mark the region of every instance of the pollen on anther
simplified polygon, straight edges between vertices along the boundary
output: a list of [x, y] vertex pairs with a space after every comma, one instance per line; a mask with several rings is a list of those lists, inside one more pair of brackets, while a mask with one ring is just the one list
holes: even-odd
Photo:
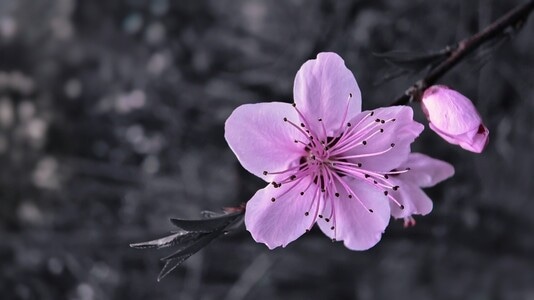
[[378, 122], [376, 123], [380, 122], [380, 120], [378, 117], [376, 120], [375, 118], [375, 122]]
[[399, 186], [394, 186], [392, 189], [395, 191], [397, 191], [399, 188]]
[[304, 196], [304, 192], [300, 192], [301, 197], [303, 194]]
[[365, 179], [366, 178], [369, 178], [371, 176], [367, 174], [364, 174]]
[[347, 124], [348, 127], [351, 127], [351, 123], [349, 121]]
[[375, 184], [377, 184], [379, 183], [375, 180], [373, 180], [374, 185]]
[[319, 118], [318, 121], [321, 122], [322, 122], [322, 118]]
[[404, 209], [405, 208], [404, 205], [401, 204], [400, 207], [400, 209]]
[[336, 192], [335, 195], [337, 198], [338, 196], [339, 198], [340, 194]]
[[307, 216], [309, 215], [309, 212], [305, 212], [304, 215]]
[[351, 93], [349, 93], [349, 97], [351, 97], [352, 99], [353, 94]]
[[303, 123], [300, 124], [301, 127], [305, 127], [305, 124]]
[[272, 199], [271, 197], [271, 201], [274, 202], [277, 200], [273, 197]]
[[391, 143], [391, 145], [389, 146], [394, 147], [395, 145], [395, 143]]
[[394, 122], [396, 121], [396, 120], [395, 118], [390, 121]]
[[292, 103], [292, 106], [295, 107], [296, 107], [296, 103]]
[[363, 140], [365, 141], [362, 141], [362, 144], [365, 145], [367, 144], [367, 141]]
[[263, 171], [263, 175], [267, 175], [269, 173], [267, 171]]
[[283, 119], [284, 122], [287, 122], [288, 120], [285, 116]]
[[373, 116], [374, 115], [374, 111], [373, 110], [370, 114], [370, 116]]
[[333, 226], [329, 229], [334, 230], [336, 228]]
[[348, 198], [352, 199], [353, 196], [349, 194], [348, 197]]
[[323, 218], [323, 216], [322, 215], [318, 215], [319, 218]]
[[380, 132], [383, 133], [384, 131], [383, 127], [382, 129], [381, 127]]
[[388, 191], [384, 191], [384, 195], [387, 196], [388, 196]]
[[291, 175], [290, 178], [292, 180], [296, 179], [296, 175]]
[[325, 218], [325, 221], [328, 222], [331, 220], [329, 218]]
[[385, 179], [389, 179], [389, 175], [385, 174], [384, 177]]
[[362, 165], [362, 163], [357, 163], [357, 167], [361, 167]]
[[369, 209], [369, 212], [371, 213], [375, 212], [371, 209]]
[[380, 121], [382, 125], [383, 124], [385, 123], [385, 120], [382, 120]]

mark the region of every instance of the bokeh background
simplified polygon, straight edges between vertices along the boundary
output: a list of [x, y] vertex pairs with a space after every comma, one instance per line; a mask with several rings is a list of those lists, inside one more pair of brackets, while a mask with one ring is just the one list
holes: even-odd
[[[205, 0], [191, 1], [149, 0], [93, 1], [58, 0], [0, 0], [0, 294], [2, 299], [484, 299], [534, 299], [534, 183], [532, 179], [534, 139], [534, 23], [531, 19], [517, 36], [497, 46], [483, 49], [441, 80], [474, 100], [491, 132], [491, 143], [480, 156], [447, 144], [427, 129], [416, 142], [413, 149], [449, 161], [457, 168], [455, 177], [427, 191], [436, 203], [432, 214], [417, 218], [417, 227], [404, 229], [401, 221], [392, 221], [379, 245], [366, 252], [352, 252], [326, 238], [316, 229], [285, 248], [272, 251], [254, 242], [245, 229], [217, 240], [159, 283], [155, 282], [165, 250], [141, 251], [128, 248], [128, 244], [160, 237], [172, 229], [169, 217], [197, 218], [202, 210], [216, 210], [246, 202], [263, 183], [242, 169], [224, 140], [224, 120], [240, 104], [265, 101], [291, 101], [293, 78], [300, 65], [321, 51], [336, 51], [355, 74], [362, 91], [365, 109], [387, 105], [421, 75], [411, 74], [378, 85], [384, 75], [391, 74], [392, 66], [372, 54], [400, 50], [416, 53], [439, 49], [476, 32], [522, 1], [398, 1], [394, 0], [364, 1], [293, 0], [289, 1]], [[417, 120], [426, 123], [418, 106], [414, 106]]]

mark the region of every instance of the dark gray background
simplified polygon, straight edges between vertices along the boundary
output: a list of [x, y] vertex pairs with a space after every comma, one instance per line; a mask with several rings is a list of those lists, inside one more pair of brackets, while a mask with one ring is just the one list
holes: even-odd
[[[265, 101], [291, 101], [293, 78], [301, 64], [321, 51], [337, 51], [354, 73], [361, 88], [366, 109], [388, 104], [418, 77], [412, 75], [378, 86], [374, 84], [388, 71], [388, 65], [371, 53], [398, 50], [419, 52], [438, 49], [474, 33], [522, 1], [321, 1], [317, 0], [267, 1], [156, 1], [0, 0], [0, 294], [2, 299], [446, 299], [534, 299], [533, 179], [534, 59], [534, 24], [531, 19], [517, 37], [496, 49], [485, 49], [448, 74], [442, 81], [474, 100], [491, 132], [490, 145], [480, 156], [447, 144], [427, 129], [414, 145], [414, 149], [448, 161], [456, 167], [456, 176], [427, 191], [436, 203], [431, 215], [417, 218], [417, 227], [403, 230], [402, 221], [392, 221], [380, 243], [369, 251], [353, 252], [323, 236], [317, 229], [283, 249], [272, 251], [254, 242], [245, 230], [216, 241], [161, 282], [155, 280], [161, 266], [158, 260], [169, 251], [141, 251], [128, 248], [128, 244], [162, 236], [171, 229], [168, 217], [196, 218], [202, 210], [215, 210], [245, 202], [263, 183], [242, 169], [224, 140], [223, 121], [240, 104]], [[418, 106], [413, 106], [418, 120], [425, 123]]]

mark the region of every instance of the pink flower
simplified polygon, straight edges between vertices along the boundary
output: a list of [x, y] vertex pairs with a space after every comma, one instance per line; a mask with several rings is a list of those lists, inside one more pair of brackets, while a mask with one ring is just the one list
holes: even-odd
[[424, 93], [422, 101], [422, 107], [430, 123], [430, 128], [448, 142], [459, 146], [466, 150], [478, 153], [482, 152], [489, 140], [489, 131], [484, 125], [479, 114], [471, 101], [460, 93], [445, 86], [435, 85], [427, 89]]
[[[444, 178], [441, 169], [442, 165], [434, 165], [435, 160], [419, 155], [410, 155], [410, 145], [423, 129], [422, 125], [414, 121], [412, 108], [405, 106], [390, 107], [361, 112], [361, 98], [359, 88], [353, 75], [345, 66], [341, 57], [334, 53], [320, 53], [315, 60], [308, 60], [297, 73], [294, 85], [294, 105], [278, 102], [241, 105], [234, 111], [225, 123], [225, 138], [244, 168], [255, 175], [270, 183], [254, 195], [247, 203], [245, 215], [245, 224], [255, 240], [265, 244], [271, 249], [288, 244], [308, 231], [317, 223], [323, 232], [333, 240], [343, 240], [346, 247], [355, 250], [365, 250], [375, 245], [379, 240], [389, 221], [391, 212], [397, 217], [430, 211], [431, 205], [419, 186], [431, 185]], [[407, 167], [412, 165], [424, 177], [411, 178]]]

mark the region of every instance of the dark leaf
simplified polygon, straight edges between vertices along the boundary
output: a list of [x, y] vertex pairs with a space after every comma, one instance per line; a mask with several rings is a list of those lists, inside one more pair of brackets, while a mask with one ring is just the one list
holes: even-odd
[[186, 231], [195, 232], [200, 232], [204, 233], [213, 231], [226, 226], [235, 220], [241, 213], [229, 213], [206, 219], [195, 220], [171, 219], [171, 222], [176, 226]]
[[184, 231], [179, 231], [181, 232], [176, 232], [168, 236], [161, 238], [145, 242], [137, 243], [133, 243], [129, 246], [136, 249], [147, 249], [154, 248], [159, 249], [171, 246], [178, 244], [188, 243], [188, 242], [196, 239], [201, 234], [197, 233], [192, 233]]
[[223, 233], [222, 228], [220, 230], [204, 235], [192, 243], [182, 248], [170, 255], [161, 259], [161, 260], [165, 261], [165, 264], [158, 276], [157, 281], [161, 280], [173, 270], [180, 265], [191, 256], [209, 244], [213, 240], [219, 236]]
[[165, 237], [145, 242], [129, 244], [131, 248], [144, 249], [154, 248], [159, 249], [171, 246], [177, 246], [177, 250], [172, 254], [161, 259], [166, 263], [157, 278], [158, 282], [188, 258], [203, 248], [216, 238], [238, 227], [242, 223], [244, 212], [243, 208], [238, 208], [229, 213], [218, 214], [212, 213], [207, 214], [203, 213], [204, 217], [208, 216], [212, 217], [198, 220], [191, 220], [171, 219], [172, 223], [180, 229]]

